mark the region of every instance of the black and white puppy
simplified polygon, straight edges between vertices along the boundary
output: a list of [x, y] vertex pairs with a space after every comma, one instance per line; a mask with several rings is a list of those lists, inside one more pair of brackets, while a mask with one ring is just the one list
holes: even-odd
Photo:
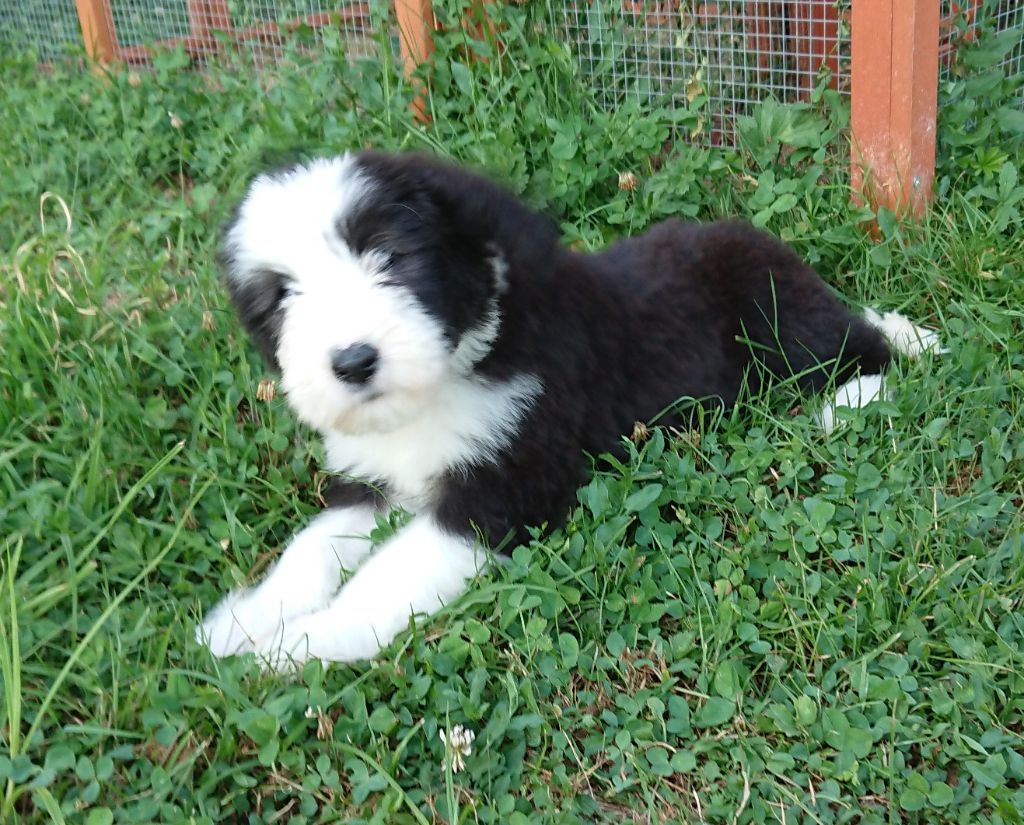
[[[363, 152], [309, 163], [255, 178], [227, 230], [223, 255], [227, 285], [245, 326], [279, 376], [289, 404], [299, 419], [323, 433], [328, 468], [339, 476], [326, 511], [296, 535], [266, 579], [251, 589], [231, 594], [207, 617], [197, 634], [217, 656], [253, 651], [277, 667], [311, 658], [345, 662], [371, 657], [409, 623], [410, 614], [430, 613], [459, 595], [487, 558], [480, 544], [524, 538], [524, 526], [562, 523], [586, 474], [588, 455], [614, 450], [637, 421], [679, 422], [673, 407], [681, 398], [730, 405], [744, 385], [754, 393], [768, 377], [793, 377], [808, 390], [848, 381], [822, 415], [829, 428], [836, 403], [855, 406], [878, 396], [891, 348], [911, 355], [936, 345], [935, 336], [894, 314], [855, 316], [836, 299], [817, 274], [780, 241], [741, 222], [690, 225], [672, 219], [595, 255], [562, 247], [555, 225], [482, 176], [421, 156]], [[378, 548], [367, 541], [377, 513], [393, 506], [412, 512], [412, 520]]]

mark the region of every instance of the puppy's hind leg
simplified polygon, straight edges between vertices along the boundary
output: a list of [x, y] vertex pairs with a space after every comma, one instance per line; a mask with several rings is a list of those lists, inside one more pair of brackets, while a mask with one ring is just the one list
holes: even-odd
[[832, 399], [826, 402], [816, 418], [826, 434], [831, 433], [837, 424], [837, 408], [842, 407], [853, 409], [865, 407], [872, 402], [884, 397], [888, 397], [888, 393], [882, 376], [878, 374], [856, 376], [840, 386]]
[[[943, 346], [938, 333], [915, 324], [899, 313], [889, 311], [883, 315], [871, 308], [865, 308], [863, 316], [864, 320], [881, 334], [894, 351], [908, 358], [915, 358], [927, 352], [946, 354], [950, 350]], [[839, 387], [834, 397], [823, 406], [818, 420], [826, 434], [831, 433], [836, 425], [836, 412], [838, 407], [862, 408], [876, 400], [889, 397], [890, 393], [881, 374], [867, 374], [856, 376]]]

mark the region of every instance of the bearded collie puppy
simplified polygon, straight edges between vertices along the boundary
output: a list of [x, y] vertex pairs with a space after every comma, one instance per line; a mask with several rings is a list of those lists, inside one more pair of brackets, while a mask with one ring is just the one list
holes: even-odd
[[[779, 240], [740, 221], [691, 224], [672, 219], [596, 254], [563, 247], [554, 224], [484, 177], [424, 156], [365, 152], [313, 161], [256, 177], [226, 230], [222, 256], [228, 291], [246, 329], [274, 370], [295, 416], [324, 435], [327, 468], [335, 475], [326, 510], [296, 534], [269, 575], [253, 588], [229, 594], [206, 618], [196, 634], [217, 657], [252, 651], [275, 669], [310, 660], [351, 661], [372, 657], [418, 614], [431, 612], [457, 597], [486, 562], [486, 548], [523, 540], [527, 525], [557, 526], [568, 514], [592, 456], [615, 450], [637, 422], [681, 423], [680, 402], [729, 405], [773, 379], [792, 379], [808, 391], [846, 382], [820, 416], [828, 430], [836, 404], [857, 407], [882, 393], [881, 377], [894, 351], [912, 355], [938, 344], [934, 335], [894, 313], [855, 315], [842, 305], [816, 273]], [[412, 518], [378, 547], [367, 538], [379, 514], [402, 507]]]

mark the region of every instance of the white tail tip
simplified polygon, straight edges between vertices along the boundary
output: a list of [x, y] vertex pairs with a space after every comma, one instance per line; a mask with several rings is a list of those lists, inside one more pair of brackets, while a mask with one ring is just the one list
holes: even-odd
[[937, 332], [916, 325], [904, 316], [895, 312], [888, 312], [883, 315], [871, 308], [865, 308], [863, 315], [864, 319], [881, 332], [895, 351], [907, 357], [914, 358], [925, 352], [940, 354], [948, 353], [949, 349], [943, 346]]

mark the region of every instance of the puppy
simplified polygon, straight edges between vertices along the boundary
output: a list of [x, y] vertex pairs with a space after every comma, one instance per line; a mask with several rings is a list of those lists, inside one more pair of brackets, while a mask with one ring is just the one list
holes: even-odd
[[[245, 327], [272, 367], [296, 416], [323, 434], [328, 468], [337, 475], [326, 510], [295, 536], [269, 575], [254, 588], [230, 594], [205, 619], [197, 634], [217, 657], [253, 651], [276, 669], [312, 658], [347, 662], [372, 657], [419, 613], [429, 613], [458, 596], [487, 559], [482, 546], [522, 540], [525, 526], [562, 523], [593, 455], [614, 450], [636, 422], [681, 423], [680, 399], [730, 406], [744, 386], [753, 394], [772, 378], [792, 378], [810, 392], [843, 381], [837, 402], [856, 405], [877, 397], [892, 348], [909, 353], [936, 345], [935, 337], [894, 314], [858, 316], [845, 309], [814, 271], [778, 240], [739, 221], [696, 225], [670, 220], [594, 255], [565, 249], [552, 223], [482, 176], [421, 156], [363, 152], [303, 164], [255, 178], [226, 231], [222, 261], [228, 290]], [[413, 518], [377, 548], [367, 539], [377, 515], [401, 507]], [[830, 428], [834, 403], [822, 415]]]

